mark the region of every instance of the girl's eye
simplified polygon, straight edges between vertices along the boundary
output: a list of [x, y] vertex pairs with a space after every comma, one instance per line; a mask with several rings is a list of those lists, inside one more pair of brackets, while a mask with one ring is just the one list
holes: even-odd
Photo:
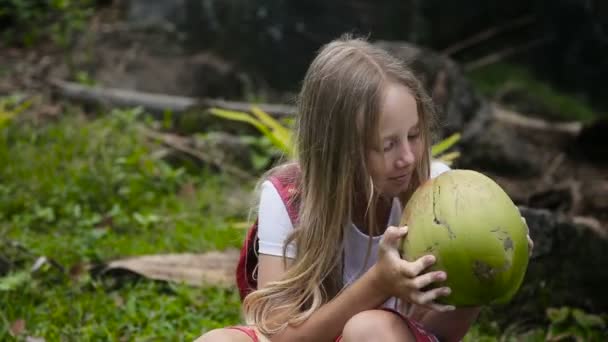
[[383, 146], [383, 151], [386, 152], [390, 151], [394, 146], [395, 144], [396, 143], [392, 140], [388, 140], [390, 141], [386, 141]]
[[418, 138], [420, 136], [420, 132], [415, 132], [415, 133], [408, 135], [408, 139], [411, 140]]

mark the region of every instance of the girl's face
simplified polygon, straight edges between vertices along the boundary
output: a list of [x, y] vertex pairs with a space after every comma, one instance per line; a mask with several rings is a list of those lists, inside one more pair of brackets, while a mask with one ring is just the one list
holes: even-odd
[[373, 182], [383, 195], [393, 197], [407, 190], [411, 179], [416, 171], [416, 163], [422, 152], [423, 148], [416, 101], [407, 87], [396, 83], [390, 83], [386, 90], [379, 122], [379, 129], [380, 145], [368, 152], [368, 163]]

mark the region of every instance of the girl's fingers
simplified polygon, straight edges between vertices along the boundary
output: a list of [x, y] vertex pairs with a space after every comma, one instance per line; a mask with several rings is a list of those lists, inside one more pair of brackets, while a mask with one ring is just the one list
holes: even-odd
[[447, 277], [445, 272], [439, 271], [435, 272], [433, 272], [425, 273], [417, 277], [412, 280], [412, 284], [415, 288], [420, 289], [424, 288], [434, 282], [440, 282], [446, 280]]
[[529, 228], [526, 221], [525, 217], [522, 216], [521, 218], [526, 228], [527, 238], [528, 245], [529, 251], [529, 256], [531, 256], [534, 245], [534, 244], [529, 234]]
[[527, 224], [527, 222], [525, 218], [526, 217], [521, 216], [521, 218], [526, 228], [526, 232], [529, 236], [529, 228]]
[[424, 306], [432, 310], [440, 312], [447, 312], [452, 311], [456, 309], [454, 306], [450, 305], [446, 305], [440, 304], [433, 302], [430, 303], [425, 305]]
[[402, 272], [406, 277], [412, 278], [417, 277], [422, 271], [435, 263], [435, 257], [432, 255], [425, 255], [414, 261], [410, 262], [404, 261]]
[[420, 291], [415, 291], [411, 292], [410, 296], [411, 302], [420, 305], [427, 306], [433, 303], [438, 297], [450, 295], [451, 291], [448, 287], [438, 287], [440, 288], [435, 288], [424, 292]]
[[527, 235], [528, 246], [529, 250], [529, 256], [533, 255], [532, 254], [533, 249], [534, 247], [534, 243], [530, 237], [531, 236]]

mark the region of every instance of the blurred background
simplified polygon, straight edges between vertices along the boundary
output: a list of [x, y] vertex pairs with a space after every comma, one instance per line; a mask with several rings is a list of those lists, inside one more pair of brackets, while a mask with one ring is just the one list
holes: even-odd
[[536, 245], [523, 286], [510, 305], [486, 307], [464, 341], [607, 341], [608, 297], [605, 292], [608, 277], [608, 99], [604, 82], [608, 77], [608, 2], [596, 0], [477, 1], [398, 0], [304, 1], [257, 0], [0, 0], [0, 340], [55, 341], [111, 340], [124, 341], [191, 340], [210, 329], [240, 323], [240, 303], [233, 279], [234, 263], [250, 221], [256, 181], [264, 171], [289, 157], [295, 98], [308, 65], [321, 45], [347, 32], [365, 37], [409, 63], [434, 99], [439, 117], [435, 155], [456, 167], [474, 169], [489, 175], [507, 191], [527, 220]]

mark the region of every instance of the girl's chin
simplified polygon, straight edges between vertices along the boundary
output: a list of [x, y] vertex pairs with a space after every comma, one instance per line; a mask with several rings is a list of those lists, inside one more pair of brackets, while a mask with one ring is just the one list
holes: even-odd
[[382, 189], [380, 195], [384, 197], [392, 198], [395, 197], [399, 197], [399, 195], [404, 194], [407, 190], [407, 186], [393, 187], [391, 188], [390, 186]]

